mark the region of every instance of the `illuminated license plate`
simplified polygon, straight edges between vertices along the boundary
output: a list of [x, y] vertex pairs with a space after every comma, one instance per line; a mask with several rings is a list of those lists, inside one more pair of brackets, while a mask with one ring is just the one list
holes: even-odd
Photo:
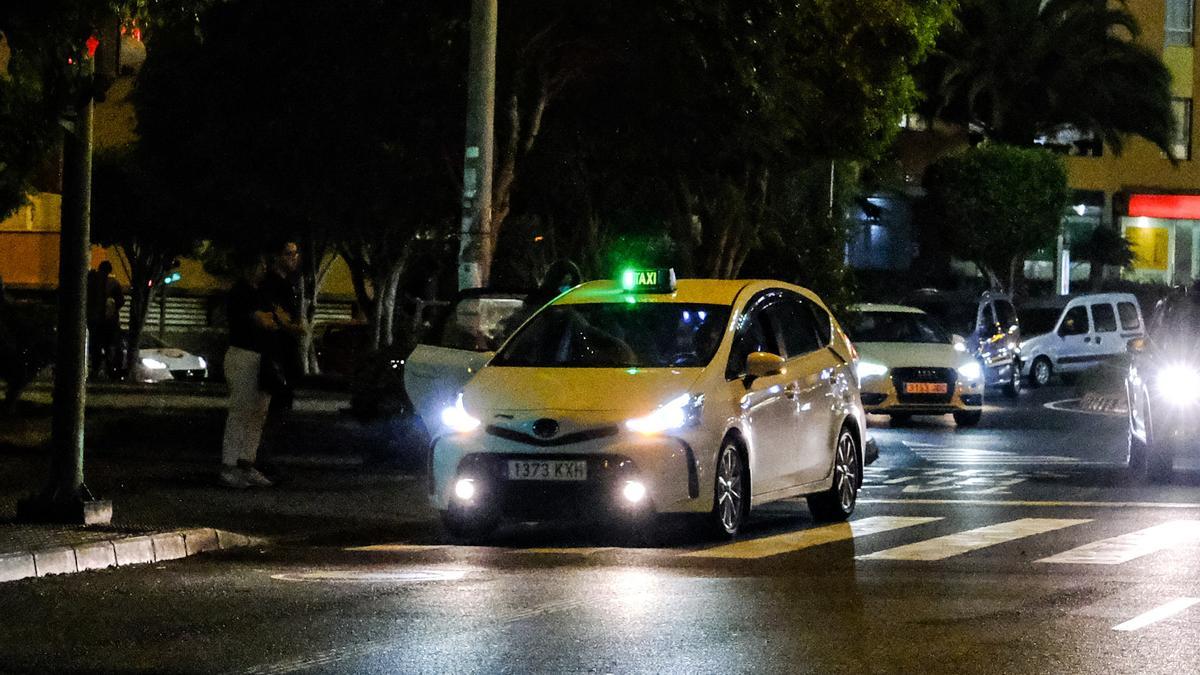
[[905, 392], [908, 394], [944, 394], [948, 393], [948, 385], [945, 383], [910, 382], [905, 384]]
[[580, 481], [587, 480], [587, 461], [548, 461], [508, 460], [508, 478], [512, 480]]

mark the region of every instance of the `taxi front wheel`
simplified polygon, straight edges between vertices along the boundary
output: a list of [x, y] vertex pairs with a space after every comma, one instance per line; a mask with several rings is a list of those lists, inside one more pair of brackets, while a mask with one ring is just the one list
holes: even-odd
[[861, 481], [860, 461], [861, 453], [857, 441], [849, 429], [843, 428], [838, 438], [835, 457], [832, 486], [827, 491], [807, 497], [809, 508], [815, 519], [822, 521], [843, 521], [853, 514]]
[[710, 527], [714, 534], [726, 538], [732, 538], [736, 536], [747, 519], [749, 510], [748, 470], [744, 459], [745, 455], [734, 439], [728, 437], [723, 444], [718, 458], [714, 483], [714, 502], [713, 509], [709, 517]]

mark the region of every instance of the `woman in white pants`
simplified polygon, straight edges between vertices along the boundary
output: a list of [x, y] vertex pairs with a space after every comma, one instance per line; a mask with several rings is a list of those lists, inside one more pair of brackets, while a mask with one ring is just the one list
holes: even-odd
[[271, 333], [281, 329], [271, 307], [258, 288], [266, 272], [266, 263], [260, 254], [239, 261], [239, 278], [230, 291], [228, 300], [229, 346], [224, 362], [224, 371], [229, 390], [228, 411], [223, 441], [220, 483], [233, 488], [270, 487], [273, 483], [254, 466], [271, 398], [270, 393], [260, 389], [260, 368], [263, 356], [268, 347]]

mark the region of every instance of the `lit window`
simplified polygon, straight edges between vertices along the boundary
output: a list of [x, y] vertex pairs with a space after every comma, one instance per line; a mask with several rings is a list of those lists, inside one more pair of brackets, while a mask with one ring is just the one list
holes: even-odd
[[1191, 45], [1193, 40], [1194, 0], [1166, 0], [1165, 41], [1167, 45]]
[[1175, 134], [1171, 146], [1172, 156], [1178, 160], [1190, 160], [1192, 117], [1192, 99], [1172, 99], [1172, 110], [1175, 121]]

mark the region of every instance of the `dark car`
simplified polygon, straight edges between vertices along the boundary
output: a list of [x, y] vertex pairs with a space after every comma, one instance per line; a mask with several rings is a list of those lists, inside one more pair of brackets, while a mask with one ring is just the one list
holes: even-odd
[[1132, 340], [1129, 345], [1131, 357], [1126, 382], [1129, 416], [1129, 467], [1137, 477], [1145, 476], [1156, 482], [1168, 480], [1178, 457], [1196, 457], [1200, 452], [1200, 291], [1172, 296], [1160, 302], [1150, 319], [1148, 337]]
[[1017, 397], [1021, 386], [1021, 367], [1019, 346], [1021, 339], [1020, 325], [1014, 305], [1007, 295], [990, 291], [979, 294], [971, 292], [946, 292], [923, 289], [908, 296], [903, 304], [919, 308], [933, 316], [952, 333], [964, 339], [967, 350], [975, 356], [983, 367], [986, 386], [1001, 388], [1006, 396]]

